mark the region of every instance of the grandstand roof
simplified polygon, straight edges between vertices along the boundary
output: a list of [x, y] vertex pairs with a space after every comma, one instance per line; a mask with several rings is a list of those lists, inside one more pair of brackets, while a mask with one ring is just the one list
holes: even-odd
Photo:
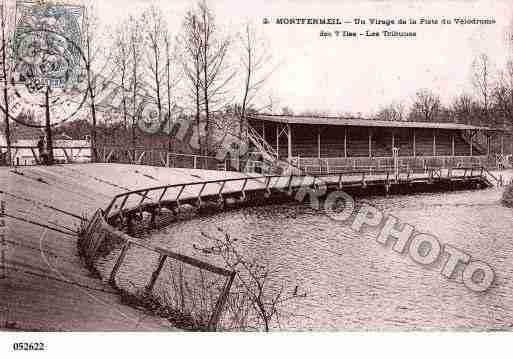
[[390, 121], [352, 117], [329, 117], [303, 116], [281, 115], [258, 114], [247, 116], [251, 119], [280, 123], [284, 123], [308, 125], [324, 125], [347, 126], [376, 127], [403, 128], [445, 129], [454, 130], [473, 130], [496, 131], [501, 131], [503, 130], [487, 127], [453, 123], [427, 122], [399, 121]]

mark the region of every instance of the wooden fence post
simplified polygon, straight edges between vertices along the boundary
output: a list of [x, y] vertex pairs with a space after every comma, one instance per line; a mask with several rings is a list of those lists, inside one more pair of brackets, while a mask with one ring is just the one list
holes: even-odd
[[211, 317], [208, 324], [208, 329], [214, 331], [216, 330], [217, 326], [220, 316], [229, 294], [230, 289], [235, 277], [236, 272], [232, 272], [226, 283], [222, 293], [219, 297]]
[[146, 287], [146, 293], [151, 293], [151, 291], [152, 291], [156, 281], [164, 265], [167, 258], [167, 256], [162, 254], [161, 253], [158, 266], [154, 272], [152, 274], [150, 281]]
[[125, 244], [122, 249], [120, 255], [119, 255], [110, 275], [109, 284], [113, 286], [113, 287], [117, 287], [115, 282], [115, 278], [118, 271], [120, 267], [126, 256], [128, 250], [130, 246], [130, 242], [126, 240]]

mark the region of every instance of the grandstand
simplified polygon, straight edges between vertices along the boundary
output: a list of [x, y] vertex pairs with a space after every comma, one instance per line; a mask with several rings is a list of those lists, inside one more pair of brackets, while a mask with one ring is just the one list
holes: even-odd
[[[264, 158], [275, 157], [276, 160], [285, 160], [302, 168], [323, 172], [359, 167], [390, 167], [393, 163], [393, 149], [396, 147], [399, 164], [413, 167], [440, 166], [448, 167], [474, 164], [489, 165], [497, 153], [504, 155], [511, 152], [511, 140], [505, 141], [504, 130], [462, 124], [425, 122], [387, 121], [358, 118], [264, 115], [251, 115], [248, 119], [255, 152], [262, 153]], [[272, 148], [273, 156], [269, 154], [269, 148]]]

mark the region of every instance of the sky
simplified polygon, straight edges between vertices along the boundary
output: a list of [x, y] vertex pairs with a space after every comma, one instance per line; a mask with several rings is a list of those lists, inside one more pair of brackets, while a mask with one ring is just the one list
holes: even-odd
[[[495, 69], [501, 68], [512, 52], [508, 39], [513, 17], [513, 0], [441, 1], [381, 1], [283, 0], [209, 0], [218, 22], [227, 33], [235, 34], [246, 20], [251, 20], [268, 40], [272, 57], [272, 66], [275, 70], [266, 85], [264, 97], [270, 94], [278, 104], [273, 110], [278, 113], [283, 106], [291, 107], [296, 113], [309, 110], [323, 111], [334, 114], [345, 113], [369, 115], [392, 102], [401, 102], [408, 106], [418, 89], [427, 88], [439, 94], [443, 103], [449, 103], [453, 97], [464, 92], [472, 93], [472, 63], [477, 56], [486, 53]], [[183, 15], [192, 5], [192, 1], [172, 0], [151, 2], [146, 0], [105, 0], [97, 5], [102, 22], [113, 25], [129, 14], [136, 14], [151, 3], [158, 4], [165, 12], [171, 33], [178, 34]], [[497, 23], [485, 25], [431, 24], [403, 25], [369, 25], [367, 18], [390, 19], [408, 18], [447, 19], [458, 18], [494, 19]], [[354, 31], [358, 33], [389, 31], [415, 31], [417, 37], [320, 37], [320, 31]], [[353, 23], [338, 25], [276, 25], [276, 18], [288, 18], [339, 18]], [[356, 18], [366, 19], [367, 25], [357, 25], [352, 21]], [[263, 24], [264, 17], [269, 20], [270, 24]]]

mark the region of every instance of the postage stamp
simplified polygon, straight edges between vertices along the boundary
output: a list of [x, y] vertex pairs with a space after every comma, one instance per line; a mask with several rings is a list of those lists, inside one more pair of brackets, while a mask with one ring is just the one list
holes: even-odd
[[11, 52], [12, 72], [6, 84], [10, 97], [14, 100], [9, 113], [10, 118], [32, 127], [42, 127], [42, 125], [27, 123], [26, 118], [36, 119], [43, 117], [46, 110], [45, 96], [48, 89], [50, 96], [48, 105], [53, 126], [57, 125], [78, 114], [87, 98], [87, 81], [84, 75], [85, 59], [81, 49], [81, 27], [82, 7], [75, 6], [18, 2], [16, 6], [16, 20]]

